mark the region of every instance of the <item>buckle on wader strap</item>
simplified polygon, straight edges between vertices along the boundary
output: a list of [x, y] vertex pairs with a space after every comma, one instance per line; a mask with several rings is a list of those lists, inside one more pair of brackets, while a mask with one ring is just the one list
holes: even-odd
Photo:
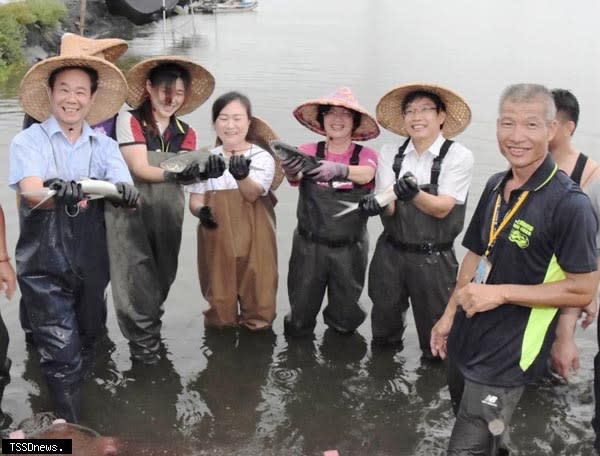
[[332, 248], [336, 248], [345, 247], [353, 244], [359, 241], [360, 239], [333, 240], [326, 239], [320, 236], [301, 227], [297, 227], [298, 234], [307, 240], [315, 243], [324, 245]]
[[384, 236], [386, 241], [397, 249], [404, 252], [415, 253], [427, 254], [440, 253], [440, 252], [452, 250], [453, 246], [453, 242], [441, 243], [428, 242], [418, 243], [406, 243], [398, 241], [394, 239], [388, 235]]

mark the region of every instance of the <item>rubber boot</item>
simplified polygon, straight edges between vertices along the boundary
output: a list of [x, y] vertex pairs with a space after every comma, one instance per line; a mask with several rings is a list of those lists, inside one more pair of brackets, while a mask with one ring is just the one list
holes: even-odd
[[314, 329], [316, 325], [316, 319], [312, 324], [304, 326], [302, 322], [298, 320], [293, 320], [291, 312], [284, 317], [284, 333], [286, 337], [307, 338], [311, 338], [314, 334]]
[[48, 382], [48, 387], [51, 399], [53, 403], [55, 412], [57, 416], [64, 419], [68, 422], [75, 424], [79, 422], [80, 410], [80, 389], [79, 385], [68, 385], [62, 382], [54, 380]]

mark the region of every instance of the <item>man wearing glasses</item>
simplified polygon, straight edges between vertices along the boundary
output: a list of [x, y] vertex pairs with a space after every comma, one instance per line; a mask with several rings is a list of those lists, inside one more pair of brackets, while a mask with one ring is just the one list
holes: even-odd
[[464, 223], [466, 201], [471, 179], [473, 160], [472, 152], [460, 144], [449, 139], [463, 131], [471, 120], [471, 111], [465, 100], [451, 90], [433, 84], [412, 84], [399, 87], [386, 94], [379, 102], [377, 108], [377, 120], [384, 128], [406, 138], [401, 144], [385, 145], [381, 151], [376, 180], [376, 194], [392, 186], [397, 200], [383, 207], [373, 195], [363, 198], [360, 203], [361, 211], [368, 215], [381, 215], [384, 230], [378, 240], [369, 271], [369, 295], [373, 302], [371, 321], [374, 345], [402, 349], [406, 310], [412, 305], [423, 360], [434, 360], [430, 347], [431, 328], [441, 316], [455, 284], [458, 266], [453, 247], [454, 240], [461, 231]]

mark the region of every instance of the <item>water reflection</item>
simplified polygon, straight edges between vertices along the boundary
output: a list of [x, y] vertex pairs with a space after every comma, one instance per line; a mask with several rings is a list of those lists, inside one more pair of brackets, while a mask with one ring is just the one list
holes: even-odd
[[593, 447], [594, 435], [591, 425], [581, 426], [582, 417], [588, 416], [587, 424], [591, 419], [591, 410], [593, 406], [593, 385], [589, 382], [578, 382], [567, 384], [559, 384], [551, 378], [546, 378], [540, 385], [526, 389], [512, 420], [511, 439], [516, 448], [524, 454], [546, 454], [570, 456], [575, 455], [591, 455], [596, 453]]
[[177, 429], [177, 402], [182, 390], [181, 378], [175, 369], [165, 346], [161, 344], [161, 359], [156, 365], [144, 365], [140, 363], [133, 363], [129, 369], [119, 371], [113, 359], [114, 343], [107, 337], [98, 348], [94, 373], [82, 384], [82, 422], [105, 435], [117, 435], [128, 440], [144, 440], [152, 442], [172, 442], [174, 446], [181, 442], [181, 436]]
[[362, 378], [358, 374], [361, 361], [367, 352], [366, 340], [360, 334], [342, 335], [326, 328], [319, 347], [313, 337], [288, 340], [287, 348], [279, 354], [275, 367], [277, 374], [273, 387], [279, 390], [279, 398], [282, 404], [284, 421], [277, 431], [277, 441], [290, 450], [291, 454], [306, 455], [319, 454], [328, 449], [339, 449], [342, 454], [353, 454], [344, 450], [362, 445], [362, 434], [356, 414], [362, 407]]
[[271, 330], [256, 332], [252, 332], [244, 328], [219, 330], [208, 328], [205, 331], [202, 351], [207, 360], [206, 368], [187, 384], [188, 393], [197, 393], [196, 398], [205, 404], [206, 408], [199, 408], [201, 414], [195, 417], [196, 423], [189, 431], [196, 447], [210, 453], [211, 449], [221, 451], [233, 442], [251, 442], [255, 438], [257, 423], [260, 419], [260, 404], [262, 400], [262, 390], [266, 382], [276, 340], [276, 336]]

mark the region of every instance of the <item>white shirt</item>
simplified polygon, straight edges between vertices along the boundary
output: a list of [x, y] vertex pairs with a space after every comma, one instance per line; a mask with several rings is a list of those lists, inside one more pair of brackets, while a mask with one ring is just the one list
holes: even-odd
[[[442, 162], [438, 183], [438, 194], [451, 196], [456, 199], [457, 204], [465, 204], [471, 182], [474, 161], [472, 152], [458, 142], [453, 142]], [[439, 156], [440, 151], [445, 139], [441, 134], [427, 150], [419, 155], [411, 139], [404, 152], [404, 156], [400, 173], [400, 177], [410, 170], [416, 177], [419, 185], [430, 184], [431, 168], [435, 157]], [[398, 144], [385, 144], [379, 153], [379, 164], [376, 175], [376, 192], [380, 192], [395, 183], [395, 175], [392, 166], [399, 147], [403, 143]]]
[[[263, 195], [267, 194], [273, 180], [275, 171], [275, 161], [271, 154], [255, 144], [248, 151], [244, 152], [244, 156], [251, 159], [251, 165], [249, 177], [263, 187]], [[238, 189], [238, 184], [227, 168], [221, 177], [212, 179], [194, 184], [184, 186], [184, 190], [190, 193], [197, 193], [202, 194], [211, 191]], [[220, 154], [224, 156], [223, 146], [219, 146], [211, 150], [211, 153], [216, 155]]]

